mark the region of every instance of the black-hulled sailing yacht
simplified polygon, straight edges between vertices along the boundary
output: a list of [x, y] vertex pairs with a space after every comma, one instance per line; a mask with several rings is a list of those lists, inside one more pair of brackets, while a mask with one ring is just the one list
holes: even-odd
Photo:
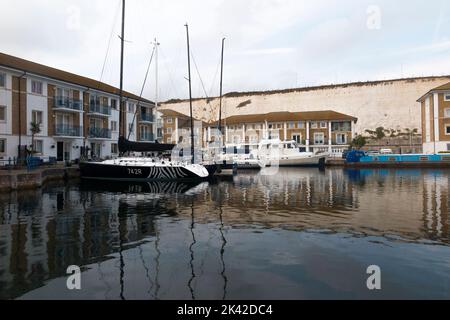
[[[146, 181], [157, 180], [164, 180], [168, 181], [199, 179], [203, 179], [208, 178], [210, 174], [206, 168], [202, 165], [194, 163], [194, 144], [192, 140], [191, 152], [192, 156], [191, 163], [183, 162], [175, 162], [163, 159], [147, 157], [121, 157], [114, 159], [97, 162], [80, 162], [80, 169], [81, 177], [85, 179], [110, 180], [142, 180]], [[158, 152], [169, 151], [173, 149], [174, 145], [154, 143], [145, 143], [128, 141], [123, 135], [118, 140], [119, 150], [121, 154], [132, 151], [139, 152]], [[122, 21], [121, 44], [120, 88], [119, 129], [125, 124], [123, 105], [123, 69], [124, 47], [125, 4], [125, 0], [122, 0]], [[190, 102], [192, 99], [191, 95], [190, 74], [189, 76], [189, 88]], [[190, 73], [190, 58], [188, 61], [189, 75]], [[189, 57], [189, 35], [188, 38], [188, 59]], [[192, 126], [192, 109], [191, 111], [191, 128]], [[191, 133], [193, 138], [193, 131]]]

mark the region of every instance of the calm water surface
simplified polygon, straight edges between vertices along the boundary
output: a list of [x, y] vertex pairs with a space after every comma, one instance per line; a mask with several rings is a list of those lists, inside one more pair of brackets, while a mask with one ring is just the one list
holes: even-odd
[[[450, 299], [450, 259], [449, 200], [450, 170], [405, 170], [281, 169], [276, 176], [267, 176], [257, 172], [244, 172], [230, 180], [193, 185], [179, 184], [90, 184], [48, 185], [44, 189], [0, 195], [0, 299], [299, 299], [424, 298]], [[368, 265], [379, 265], [382, 272], [382, 290], [370, 292], [366, 286]], [[80, 265], [82, 290], [69, 291], [66, 286], [66, 270], [69, 265]]]

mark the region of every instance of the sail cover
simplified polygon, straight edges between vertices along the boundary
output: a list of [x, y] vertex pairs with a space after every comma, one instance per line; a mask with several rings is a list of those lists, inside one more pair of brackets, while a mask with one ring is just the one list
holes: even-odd
[[130, 141], [123, 137], [120, 137], [118, 143], [119, 152], [123, 153], [128, 152], [159, 152], [170, 151], [176, 146], [173, 144], [162, 144], [157, 142], [153, 143], [141, 142], [136, 142]]

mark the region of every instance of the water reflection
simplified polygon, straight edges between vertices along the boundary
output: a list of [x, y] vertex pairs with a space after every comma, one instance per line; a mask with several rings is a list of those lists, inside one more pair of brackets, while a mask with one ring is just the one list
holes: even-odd
[[[333, 297], [337, 296], [366, 297], [354, 278], [350, 278], [345, 291], [317, 267], [329, 260], [344, 270], [353, 268], [374, 256], [385, 261], [401, 252], [405, 255], [399, 265], [408, 265], [426, 257], [429, 265], [417, 264], [421, 272], [437, 272], [427, 275], [429, 290], [439, 297], [442, 287], [449, 286], [448, 272], [450, 235], [449, 228], [449, 170], [349, 170], [283, 169], [275, 176], [267, 176], [254, 172], [242, 173], [230, 180], [194, 184], [160, 183], [128, 184], [118, 183], [86, 183], [67, 185], [49, 185], [41, 190], [17, 192], [0, 196], [0, 298], [36, 298], [153, 299], [180, 298], [184, 299], [271, 298]], [[68, 292], [65, 286], [66, 267], [73, 264], [83, 266], [83, 276], [89, 279], [83, 292]], [[400, 295], [406, 292], [396, 288], [384, 291], [385, 297]], [[419, 289], [408, 287], [408, 291], [414, 298], [419, 294]]]

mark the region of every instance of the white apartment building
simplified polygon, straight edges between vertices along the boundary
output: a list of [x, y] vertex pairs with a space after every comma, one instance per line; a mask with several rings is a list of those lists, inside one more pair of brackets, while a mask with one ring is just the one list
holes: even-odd
[[[47, 159], [51, 157], [59, 161], [76, 160], [83, 154], [93, 158], [106, 158], [118, 155], [118, 144], [119, 132], [132, 141], [155, 141], [157, 127], [154, 118], [154, 102], [123, 91], [124, 107], [124, 125], [119, 129], [119, 89], [97, 81], [18, 58], [0, 53], [0, 166], [19, 156], [19, 146], [25, 146], [37, 156]], [[37, 124], [39, 128], [33, 139], [32, 123]]]

